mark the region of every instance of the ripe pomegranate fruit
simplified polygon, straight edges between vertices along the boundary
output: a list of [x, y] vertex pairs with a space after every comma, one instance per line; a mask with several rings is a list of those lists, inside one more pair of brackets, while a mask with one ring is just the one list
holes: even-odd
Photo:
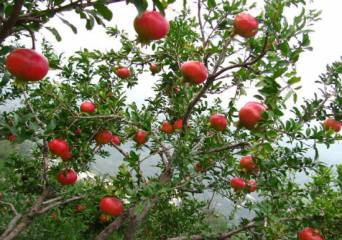
[[331, 118], [329, 118], [325, 120], [323, 124], [324, 128], [328, 130], [328, 129], [332, 129], [333, 131], [338, 132], [340, 131], [342, 127], [342, 123], [341, 122]]
[[138, 143], [139, 145], [142, 144], [146, 143], [147, 141], [147, 132], [143, 130], [139, 130], [135, 133], [134, 140], [134, 141]]
[[49, 65], [48, 61], [45, 56], [44, 56], [32, 49], [19, 48], [12, 51], [7, 57], [5, 62], [7, 70], [13, 74], [14, 76], [23, 81], [37, 81], [41, 80], [45, 77], [48, 72]]
[[198, 162], [194, 164], [194, 168], [196, 172], [201, 173], [201, 172], [205, 172], [205, 169], [201, 163]]
[[99, 132], [98, 132], [95, 137], [95, 139], [97, 143], [97, 144], [101, 145], [103, 144], [107, 144], [111, 142], [113, 136], [111, 132], [107, 130], [103, 130]]
[[120, 145], [121, 143], [120, 137], [116, 135], [113, 135], [111, 141], [112, 144], [115, 145]]
[[257, 189], [257, 185], [256, 181], [251, 179], [251, 180], [248, 181], [246, 185], [246, 187], [248, 191], [248, 192], [252, 193], [250, 192], [255, 192]]
[[249, 38], [255, 36], [258, 30], [258, 21], [254, 17], [247, 13], [241, 13], [237, 15], [234, 20], [234, 32], [239, 35], [245, 38]]
[[75, 212], [78, 213], [79, 213], [85, 210], [86, 208], [86, 206], [81, 204], [77, 204], [75, 207]]
[[54, 154], [58, 155], [59, 156], [65, 156], [70, 152], [68, 144], [65, 140], [61, 139], [54, 139], [49, 142], [48, 143], [49, 150]]
[[177, 119], [174, 123], [173, 127], [175, 128], [173, 129], [182, 129], [183, 125], [183, 119]]
[[125, 67], [121, 67], [116, 70], [116, 75], [120, 78], [125, 79], [131, 76], [131, 73], [129, 68]]
[[82, 112], [93, 113], [95, 110], [95, 104], [91, 102], [83, 102], [80, 107], [80, 109]]
[[245, 156], [240, 159], [240, 166], [243, 170], [244, 169], [249, 172], [256, 171], [258, 168], [256, 164], [253, 160], [252, 156]]
[[240, 124], [248, 129], [253, 129], [259, 120], [261, 120], [263, 112], [266, 111], [266, 107], [262, 104], [257, 102], [248, 102], [245, 106], [240, 109], [239, 114], [239, 118]]
[[169, 30], [169, 24], [165, 17], [160, 14], [159, 12], [155, 11], [145, 11], [140, 15], [135, 18], [134, 23], [134, 27], [137, 33], [138, 33], [138, 37], [141, 42], [149, 42], [153, 40], [158, 40], [164, 38], [167, 34]]
[[12, 134], [9, 134], [7, 137], [8, 141], [12, 142], [16, 141], [16, 135]]
[[218, 131], [223, 131], [227, 126], [227, 121], [226, 117], [222, 114], [212, 114], [209, 119], [211, 127]]
[[66, 169], [61, 171], [60, 171], [57, 176], [57, 179], [60, 184], [65, 185], [74, 185], [77, 180], [77, 174], [74, 170], [70, 169]]
[[244, 180], [244, 179], [237, 177], [235, 177], [231, 179], [230, 182], [231, 187], [235, 190], [240, 190], [244, 188], [245, 188], [246, 184]]
[[82, 131], [80, 130], [82, 129], [79, 128], [75, 129], [74, 134], [76, 135], [80, 135]]
[[196, 61], [190, 61], [183, 63], [181, 66], [181, 71], [185, 79], [186, 80], [194, 84], [200, 84], [204, 82], [208, 77], [208, 71], [204, 64], [202, 62]]
[[124, 207], [122, 201], [114, 197], [103, 197], [100, 202], [99, 206], [101, 211], [106, 213], [112, 216], [118, 216], [124, 211]]
[[170, 122], [166, 121], [165, 120], [162, 124], [161, 128], [160, 130], [165, 133], [169, 134], [173, 133], [174, 130], [172, 124]]
[[298, 233], [298, 236], [299, 240], [324, 240], [324, 238], [322, 237], [317, 229], [309, 228], [311, 227], [307, 227]]
[[160, 72], [161, 69], [160, 68], [158, 65], [153, 63], [153, 64], [150, 65], [150, 70], [153, 75]]

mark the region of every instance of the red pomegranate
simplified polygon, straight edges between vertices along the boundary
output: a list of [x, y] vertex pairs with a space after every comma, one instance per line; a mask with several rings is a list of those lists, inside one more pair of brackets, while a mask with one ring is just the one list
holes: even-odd
[[106, 213], [112, 216], [118, 216], [124, 211], [124, 207], [122, 201], [114, 197], [105, 197], [101, 199], [99, 206], [101, 211]]
[[324, 238], [322, 237], [317, 229], [309, 228], [311, 227], [307, 227], [298, 233], [298, 236], [299, 240], [324, 240]]
[[9, 134], [7, 137], [8, 141], [12, 142], [16, 141], [16, 135], [12, 134]]
[[80, 130], [82, 129], [78, 128], [74, 130], [74, 134], [76, 135], [80, 135], [82, 131]]
[[116, 75], [120, 78], [125, 79], [131, 76], [131, 73], [129, 68], [125, 67], [121, 67], [116, 70]]
[[248, 181], [246, 185], [246, 187], [248, 191], [249, 192], [251, 193], [256, 191], [257, 189], [257, 185], [256, 181], [251, 179], [251, 180]]
[[70, 169], [66, 169], [61, 171], [60, 171], [57, 176], [57, 179], [60, 184], [65, 185], [74, 185], [77, 180], [77, 174], [74, 170]]
[[205, 172], [205, 168], [203, 166], [200, 162], [198, 162], [193, 165], [196, 172], [201, 173], [201, 172]]
[[121, 143], [120, 137], [116, 135], [113, 135], [111, 141], [112, 144], [115, 145], [120, 145]]
[[107, 130], [103, 130], [99, 132], [98, 132], [95, 137], [95, 139], [97, 143], [97, 144], [101, 145], [102, 144], [107, 144], [111, 142], [113, 136], [111, 132]]
[[149, 42], [153, 40], [158, 40], [164, 38], [167, 34], [169, 30], [169, 24], [165, 17], [160, 14], [159, 12], [155, 11], [145, 11], [140, 15], [135, 18], [134, 23], [134, 27], [136, 31], [138, 34], [139, 39], [143, 42]]
[[61, 139], [54, 139], [49, 142], [48, 143], [49, 150], [54, 154], [61, 156], [65, 156], [69, 151], [70, 153], [68, 144], [65, 140]]
[[341, 130], [342, 124], [341, 122], [331, 118], [329, 118], [325, 120], [323, 124], [324, 128], [328, 130], [328, 129], [332, 129], [333, 131], [338, 132]]
[[184, 77], [187, 81], [189, 81], [194, 84], [200, 84], [204, 82], [208, 77], [208, 71], [204, 64], [202, 62], [196, 61], [190, 61], [183, 63], [181, 66], [181, 71]]
[[220, 114], [212, 114], [209, 119], [211, 127], [218, 131], [223, 131], [227, 126], [227, 120], [225, 116], [226, 115]]
[[259, 120], [261, 120], [263, 111], [266, 111], [266, 107], [262, 104], [257, 102], [248, 102], [245, 106], [240, 109], [239, 114], [239, 118], [240, 124], [248, 129], [253, 129]]
[[83, 112], [91, 113], [95, 112], [95, 104], [91, 102], [83, 102], [80, 106], [80, 110]]
[[258, 30], [258, 21], [254, 17], [247, 13], [241, 13], [237, 15], [234, 20], [234, 32], [239, 35], [245, 38], [249, 38], [255, 36]]
[[237, 177], [235, 177], [231, 179], [230, 182], [231, 187], [235, 190], [240, 190], [244, 188], [245, 188], [246, 184], [244, 180], [244, 179]]
[[25, 81], [38, 81], [43, 79], [47, 75], [48, 71], [49, 65], [48, 61], [45, 56], [44, 56], [32, 49], [28, 49], [20, 48], [21, 49], [16, 49], [11, 52], [7, 57], [5, 62], [7, 70], [19, 79]]
[[161, 128], [160, 130], [165, 133], [169, 134], [173, 133], [174, 130], [172, 124], [170, 122], [166, 121], [165, 120], [162, 124]]
[[240, 159], [240, 166], [243, 170], [244, 169], [249, 172], [256, 171], [258, 168], [256, 164], [253, 160], [252, 156], [245, 156]]
[[182, 129], [183, 125], [183, 119], [177, 119], [174, 123], [173, 127], [175, 128], [173, 129]]
[[135, 133], [134, 140], [135, 142], [139, 144], [143, 144], [147, 142], [147, 132], [143, 130], [139, 130]]

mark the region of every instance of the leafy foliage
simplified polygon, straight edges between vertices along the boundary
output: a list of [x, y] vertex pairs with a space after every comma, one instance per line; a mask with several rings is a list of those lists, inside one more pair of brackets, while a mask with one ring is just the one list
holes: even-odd
[[[341, 213], [342, 166], [328, 167], [318, 160], [318, 148], [322, 143], [328, 147], [341, 139], [341, 134], [326, 130], [318, 123], [330, 117], [341, 121], [342, 91], [341, 83], [342, 65], [341, 61], [330, 64], [317, 81], [318, 91], [313, 99], [304, 99], [301, 105], [297, 104], [301, 80], [296, 71], [296, 64], [302, 53], [309, 50], [311, 27], [319, 18], [319, 12], [307, 9], [305, 0], [266, 0], [260, 5], [248, 4], [246, 0], [226, 1], [200, 1], [198, 18], [194, 18], [186, 4], [181, 13], [171, 21], [168, 36], [147, 46], [142, 46], [117, 27], [108, 27], [106, 32], [120, 43], [120, 49], [104, 51], [83, 49], [68, 57], [57, 53], [46, 40], [43, 44], [43, 53], [48, 59], [53, 73], [42, 81], [29, 85], [23, 91], [9, 85], [13, 78], [0, 63], [1, 89], [1, 101], [14, 98], [22, 102], [11, 112], [3, 112], [0, 121], [0, 130], [3, 141], [10, 133], [16, 135], [16, 144], [26, 140], [33, 143], [30, 156], [12, 155], [5, 160], [0, 181], [0, 192], [4, 195], [1, 201], [13, 204], [19, 213], [27, 213], [44, 196], [37, 215], [32, 215], [27, 222], [27, 228], [18, 239], [63, 239], [66, 235], [73, 239], [92, 239], [116, 222], [122, 220], [121, 225], [110, 235], [114, 239], [165, 239], [173, 237], [199, 235], [203, 238], [230, 234], [236, 227], [229, 220], [236, 220], [240, 226], [251, 226], [235, 233], [233, 239], [295, 239], [298, 231], [307, 226], [318, 228], [326, 239], [338, 240], [342, 234], [340, 226]], [[109, 148], [124, 155], [115, 175], [81, 179], [75, 186], [61, 186], [56, 180], [56, 174], [62, 169], [71, 168], [78, 172], [86, 172], [98, 156], [112, 162]], [[211, 208], [211, 199], [200, 200], [197, 194], [217, 194], [230, 201], [233, 207], [223, 233], [215, 231], [206, 221], [205, 208]], [[238, 122], [239, 99], [247, 94], [252, 101], [262, 101], [267, 107], [255, 129], [244, 129]], [[233, 23], [235, 15], [258, 7], [263, 9], [258, 16], [259, 31], [255, 38], [243, 39], [234, 35]], [[88, 8], [79, 6], [81, 0], [68, 3], [77, 5], [71, 8], [85, 20], [87, 30], [112, 18], [113, 14], [104, 1], [97, 1]], [[125, 203], [126, 213], [105, 223], [99, 223], [98, 203], [102, 196], [119, 196]], [[204, 85], [193, 85], [183, 79], [180, 69], [181, 64], [190, 60], [203, 61], [211, 74]], [[22, 14], [38, 15], [44, 24], [68, 1], [42, 1], [50, 4], [52, 10], [41, 10], [37, 1], [25, 1]], [[56, 138], [65, 138], [71, 149], [73, 157], [66, 162], [46, 151], [46, 142]], [[247, 190], [235, 191], [228, 183], [235, 176], [256, 180], [258, 185], [257, 201], [251, 201]], [[154, 95], [148, 97], [144, 103], [129, 102], [128, 98], [133, 88], [145, 81], [154, 81]], [[96, 145], [95, 135], [101, 130], [108, 130], [120, 137], [125, 147]], [[209, 126], [209, 116], [217, 111], [228, 118], [229, 127], [220, 133]], [[170, 135], [160, 132], [161, 123], [166, 120], [172, 123], [181, 117], [187, 125]], [[252, 155], [260, 171], [253, 173], [243, 172], [238, 163], [240, 157]], [[8, 204], [0, 204], [0, 230], [4, 231], [14, 214]], [[143, 146], [131, 141], [137, 129], [147, 130], [149, 142]], [[78, 109], [82, 101], [91, 101], [97, 106], [94, 114], [83, 113]], [[115, 75], [115, 71], [120, 66], [128, 66], [133, 74], [124, 80]], [[254, 213], [252, 219], [238, 219], [235, 214], [240, 207]], [[163, 71], [145, 80], [151, 63], [157, 63]], [[150, 161], [152, 156], [157, 157], [157, 163], [148, 164], [155, 174], [147, 175], [141, 166]], [[296, 182], [295, 177], [300, 173], [313, 176], [312, 180], [304, 184]], [[17, 46], [7, 43], [1, 49], [0, 61], [4, 62], [4, 56]], [[171, 1], [154, 1], [156, 7], [162, 12]], [[13, 0], [3, 4], [5, 18], [9, 16]], [[133, 1], [139, 11], [146, 10], [146, 1]], [[298, 9], [298, 14], [291, 18], [284, 14], [288, 10]], [[85, 211], [75, 213], [75, 204], [86, 205]], [[213, 95], [231, 91], [227, 100]], [[63, 18], [64, 23], [77, 33], [76, 27]], [[38, 31], [42, 25], [33, 25], [31, 30]], [[76, 202], [61, 202], [76, 196]], [[182, 200], [178, 207], [169, 201]], [[58, 32], [51, 27], [51, 32], [59, 38]], [[48, 161], [48, 169], [44, 169], [44, 161]], [[251, 87], [256, 89], [254, 96], [250, 92]], [[317, 153], [312, 157], [308, 154], [313, 150]], [[53, 206], [45, 211], [41, 206]], [[47, 188], [49, 195], [41, 195]], [[60, 204], [51, 205], [50, 199]], [[74, 133], [79, 127], [81, 134]], [[200, 163], [201, 169], [195, 169]]]

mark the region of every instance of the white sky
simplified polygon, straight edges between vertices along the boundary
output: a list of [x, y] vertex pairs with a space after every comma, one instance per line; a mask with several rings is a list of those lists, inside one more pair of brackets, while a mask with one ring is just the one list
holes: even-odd
[[[327, 64], [339, 59], [342, 54], [342, 35], [341, 20], [342, 0], [317, 0], [309, 7], [322, 10], [321, 21], [317, 23], [314, 27], [315, 32], [311, 34], [311, 41], [314, 51], [302, 54], [297, 66], [299, 74], [302, 78], [302, 83], [303, 87], [300, 91], [299, 98], [303, 96], [309, 97], [314, 91], [312, 84], [317, 78], [319, 74], [323, 73]], [[57, 28], [60, 32], [62, 36], [62, 42], [56, 42], [49, 32], [41, 31], [51, 41], [58, 52], [63, 52], [70, 54], [82, 48], [105, 50], [118, 47], [118, 44], [113, 39], [108, 37], [105, 33], [105, 29], [99, 26], [90, 31], [86, 30], [84, 26], [85, 22], [73, 13], [66, 13], [64, 17], [72, 22], [75, 26], [79, 26], [77, 35], [73, 34], [71, 30], [55, 18], [48, 24]], [[135, 34], [133, 26], [133, 21], [137, 13], [135, 7], [131, 4], [127, 5], [123, 2], [110, 5], [114, 16], [108, 26], [117, 25], [119, 29], [123, 29], [128, 32], [130, 37], [134, 40]], [[134, 101], [141, 102], [148, 96], [153, 95], [152, 86], [154, 82], [148, 74], [139, 77], [144, 81], [131, 91], [127, 98]], [[169, 20], [173, 18], [178, 10], [181, 9], [182, 1], [178, 1], [170, 6], [166, 12]]]

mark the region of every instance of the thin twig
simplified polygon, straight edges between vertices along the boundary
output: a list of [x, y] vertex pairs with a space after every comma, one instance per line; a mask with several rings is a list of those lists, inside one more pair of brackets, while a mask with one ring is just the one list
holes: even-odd
[[68, 203], [76, 201], [84, 198], [84, 196], [75, 196], [73, 197], [72, 197], [63, 201], [60, 201], [54, 202], [51, 204], [37, 211], [37, 214], [42, 214], [50, 210], [51, 209], [61, 205], [69, 204]]
[[124, 157], [128, 157], [130, 155], [126, 152], [120, 147], [116, 145], [113, 145], [115, 149], [116, 148]]
[[203, 46], [205, 43], [204, 29], [203, 26], [201, 16], [201, 0], [198, 0], [198, 4], [197, 5], [198, 9], [197, 14], [198, 12], [198, 20], [200, 28], [202, 43], [203, 41]]
[[19, 215], [19, 214], [16, 209], [12, 203], [6, 202], [0, 200], [0, 204], [6, 205], [9, 206], [14, 214], [15, 215]]
[[227, 150], [231, 150], [239, 148], [244, 148], [250, 146], [250, 143], [246, 142], [240, 142], [235, 144], [222, 146], [220, 147], [212, 148], [208, 150], [203, 150], [198, 152], [197, 154], [206, 154], [215, 153]]

